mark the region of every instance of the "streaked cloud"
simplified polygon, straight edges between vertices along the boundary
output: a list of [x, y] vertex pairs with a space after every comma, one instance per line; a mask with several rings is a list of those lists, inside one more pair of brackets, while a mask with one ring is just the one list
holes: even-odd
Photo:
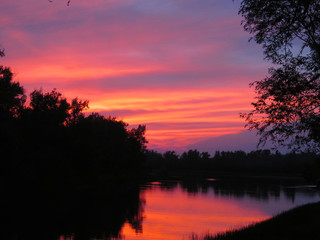
[[253, 97], [252, 90], [247, 87], [250, 82], [263, 78], [268, 64], [262, 61], [262, 50], [253, 43], [248, 43], [248, 36], [240, 25], [241, 18], [237, 14], [239, 1], [211, 0], [93, 0], [73, 0], [70, 7], [66, 7], [66, 1], [56, 0], [52, 2], [33, 0], [3, 2], [0, 11], [0, 33], [1, 45], [5, 47], [7, 56], [1, 59], [5, 65], [11, 66], [15, 73], [15, 79], [25, 86], [28, 92], [41, 87], [46, 91], [56, 88], [66, 96], [72, 98], [89, 99], [91, 107], [88, 111], [94, 111], [109, 115], [114, 115], [134, 126], [141, 124], [147, 124], [147, 136], [151, 147], [166, 149], [181, 149], [191, 144], [211, 137], [240, 132], [243, 128], [243, 120], [239, 118], [239, 112], [248, 111]]

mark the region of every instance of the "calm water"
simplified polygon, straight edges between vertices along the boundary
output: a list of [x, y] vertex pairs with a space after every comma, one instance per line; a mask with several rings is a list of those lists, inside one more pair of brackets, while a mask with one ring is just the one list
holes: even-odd
[[5, 223], [0, 225], [0, 239], [13, 240], [23, 240], [27, 239], [38, 240], [82, 240], [105, 239], [152, 240], [176, 240], [189, 239], [192, 233], [201, 234], [221, 232], [231, 228], [236, 228], [268, 218], [278, 213], [306, 203], [320, 201], [320, 193], [314, 188], [299, 185], [295, 182], [283, 182], [273, 179], [264, 180], [256, 178], [244, 180], [243, 179], [210, 179], [199, 181], [179, 182], [175, 181], [157, 182], [140, 185], [126, 182], [106, 183], [101, 186], [79, 189], [67, 188], [56, 191], [43, 193], [41, 188], [28, 189], [18, 194], [13, 191], [12, 194], [3, 198], [6, 202], [0, 206], [1, 210], [1, 216]]
[[188, 239], [192, 233], [201, 234], [221, 232], [233, 228], [237, 228], [248, 224], [266, 219], [281, 212], [306, 203], [320, 201], [320, 194], [313, 188], [302, 186], [290, 185], [290, 183], [282, 184], [268, 184], [254, 180], [244, 181], [220, 180], [214, 181], [212, 179], [196, 183], [167, 182], [161, 183], [155, 182], [141, 187], [141, 198], [144, 202], [142, 228], [138, 230], [134, 230], [130, 224], [126, 223], [123, 227], [121, 232], [124, 239], [144, 239], [149, 240], [164, 239]]

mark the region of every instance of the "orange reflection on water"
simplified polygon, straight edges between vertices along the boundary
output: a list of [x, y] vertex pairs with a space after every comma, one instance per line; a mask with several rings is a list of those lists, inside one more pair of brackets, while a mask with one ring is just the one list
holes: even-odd
[[60, 235], [59, 240], [74, 240], [74, 236], [72, 235], [70, 236], [61, 236]]
[[212, 193], [192, 195], [187, 193], [181, 188], [175, 189], [175, 191], [161, 191], [159, 186], [158, 188], [149, 189], [144, 192], [146, 200], [145, 213], [145, 217], [143, 223], [143, 229], [142, 233], [137, 233], [131, 228], [129, 224], [125, 224], [122, 230], [125, 239], [134, 240], [142, 239], [155, 240], [164, 240], [189, 239], [192, 233], [203, 234], [209, 233], [213, 234], [233, 228], [236, 228], [271, 217], [260, 210], [238, 200], [230, 198], [216, 196]]

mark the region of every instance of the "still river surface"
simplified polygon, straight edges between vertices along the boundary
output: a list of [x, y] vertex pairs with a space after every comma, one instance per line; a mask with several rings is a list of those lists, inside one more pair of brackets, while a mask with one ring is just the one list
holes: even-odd
[[320, 201], [320, 193], [313, 186], [308, 186], [298, 185], [292, 182], [267, 181], [259, 179], [240, 180], [216, 179], [207, 179], [196, 183], [194, 182], [180, 182], [176, 181], [158, 182], [154, 182], [141, 186], [140, 198], [142, 202], [142, 209], [141, 213], [142, 225], [138, 228], [133, 226], [127, 222], [123, 226], [120, 234], [123, 239], [134, 240], [165, 240], [190, 239], [191, 234], [194, 233], [201, 235], [208, 233], [215, 234], [229, 229], [238, 228], [259, 221], [264, 220], [282, 212], [307, 203]]

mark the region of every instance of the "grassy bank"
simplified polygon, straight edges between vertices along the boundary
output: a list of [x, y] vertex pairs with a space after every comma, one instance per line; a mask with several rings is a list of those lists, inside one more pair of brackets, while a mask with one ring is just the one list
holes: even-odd
[[320, 202], [316, 203], [308, 204], [291, 210], [278, 215], [270, 219], [238, 230], [234, 230], [219, 234], [215, 236], [206, 236], [202, 238], [193, 237], [194, 240], [198, 239], [207, 240], [281, 240], [316, 240], [320, 239]]

